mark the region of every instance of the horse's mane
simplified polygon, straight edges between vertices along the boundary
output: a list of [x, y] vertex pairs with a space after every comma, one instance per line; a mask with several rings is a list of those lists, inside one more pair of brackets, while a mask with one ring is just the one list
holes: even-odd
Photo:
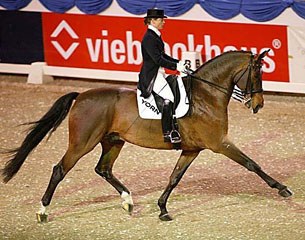
[[252, 52], [251, 51], [238, 50], [234, 51], [231, 51], [225, 52], [209, 60], [204, 63], [198, 68], [193, 72], [196, 73], [206, 66], [207, 65], [208, 65], [214, 62], [219, 61], [219, 58], [224, 58], [222, 57], [234, 54], [241, 54], [239, 53], [246, 54], [252, 54]]

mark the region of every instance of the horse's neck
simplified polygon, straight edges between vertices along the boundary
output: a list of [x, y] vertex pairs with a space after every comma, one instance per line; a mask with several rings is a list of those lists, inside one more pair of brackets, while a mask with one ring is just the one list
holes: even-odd
[[248, 60], [250, 52], [237, 51], [233, 52], [228, 52], [216, 57], [202, 65], [196, 72], [196, 75], [213, 83], [221, 86], [227, 88], [232, 87], [233, 83], [233, 73], [240, 69], [240, 66], [245, 64]]
[[[233, 73], [236, 67], [236, 63], [227, 63], [226, 64], [216, 63], [206, 65], [199, 71], [195, 73], [196, 80], [193, 80], [193, 103], [201, 107], [199, 109], [205, 108], [207, 106], [211, 106], [210, 108], [218, 114], [225, 114], [231, 97], [234, 86], [233, 77]], [[210, 82], [210, 84], [204, 81]]]
[[205, 72], [202, 74], [198, 74], [194, 76], [198, 79], [193, 80], [193, 95], [198, 97], [193, 99], [198, 99], [198, 103], [206, 105], [207, 104], [215, 105], [215, 103], [221, 103], [221, 106], [216, 107], [226, 108], [229, 102], [231, 95], [232, 95], [233, 85], [230, 74], [224, 74], [226, 73], [216, 75], [212, 73]]
[[[194, 82], [193, 91], [203, 96], [208, 95], [208, 100], [220, 100], [227, 104], [228, 104], [233, 91], [234, 85], [234, 80], [233, 78], [234, 74], [247, 59], [247, 55], [245, 53], [235, 52], [226, 53], [220, 56], [213, 60], [208, 62], [201, 67], [195, 74], [195, 76], [198, 79]], [[210, 82], [210, 84], [204, 81]], [[199, 80], [202, 79], [203, 81]]]
[[201, 71], [197, 72], [196, 74], [199, 79], [203, 79], [210, 82], [214, 85], [219, 86], [222, 88], [230, 89], [229, 88], [233, 86], [232, 72], [234, 68], [231, 64], [226, 65], [228, 66], [224, 66], [221, 64], [209, 64], [205, 66], [204, 66]]

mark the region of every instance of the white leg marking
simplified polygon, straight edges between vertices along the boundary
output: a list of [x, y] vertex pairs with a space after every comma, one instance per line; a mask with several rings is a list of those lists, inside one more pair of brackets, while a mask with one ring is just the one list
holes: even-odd
[[133, 201], [130, 193], [129, 195], [127, 192], [123, 191], [121, 195], [121, 197], [123, 200], [122, 205], [123, 209], [129, 212], [132, 211], [133, 203]]
[[46, 214], [47, 207], [43, 206], [42, 202], [40, 202], [41, 204], [40, 210], [36, 213], [40, 214]]

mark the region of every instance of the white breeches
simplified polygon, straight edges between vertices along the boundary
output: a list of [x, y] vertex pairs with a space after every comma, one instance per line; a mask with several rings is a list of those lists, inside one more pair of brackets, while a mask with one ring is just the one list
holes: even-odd
[[166, 78], [166, 76], [165, 72], [163, 68], [160, 68], [157, 75], [153, 88], [153, 91], [157, 94], [163, 98], [168, 100], [172, 102], [174, 102], [174, 97], [170, 87], [167, 82], [165, 78]]

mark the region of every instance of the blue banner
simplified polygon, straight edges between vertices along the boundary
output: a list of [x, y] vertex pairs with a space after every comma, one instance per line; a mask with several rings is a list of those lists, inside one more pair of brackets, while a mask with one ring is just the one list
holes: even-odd
[[[240, 14], [252, 20], [262, 22], [272, 20], [281, 14], [285, 9], [290, 8], [300, 17], [305, 18], [305, 0], [117, 0], [117, 2], [121, 8], [130, 13], [138, 15], [145, 14], [148, 8], [161, 8], [165, 10], [165, 14], [169, 16], [178, 16], [185, 13], [191, 9], [195, 4], [199, 4], [203, 9], [215, 18], [226, 20]], [[63, 13], [75, 6], [81, 11], [87, 14], [97, 14], [101, 13], [110, 6], [113, 0], [39, 0], [44, 7], [52, 12]], [[8, 10], [18, 10], [27, 6], [32, 0], [0, 0], [0, 6]]]

